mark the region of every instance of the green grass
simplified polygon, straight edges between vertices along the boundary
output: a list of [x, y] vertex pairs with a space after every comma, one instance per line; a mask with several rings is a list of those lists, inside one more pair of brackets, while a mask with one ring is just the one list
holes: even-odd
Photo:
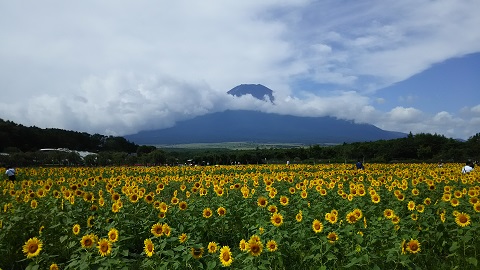
[[197, 143], [185, 144], [155, 145], [154, 146], [158, 148], [172, 148], [179, 149], [177, 148], [188, 149], [220, 149], [241, 150], [250, 150], [258, 148], [262, 149], [277, 148], [295, 148], [306, 147], [306, 145], [299, 143], [265, 143], [243, 142], [225, 142], [221, 143]]

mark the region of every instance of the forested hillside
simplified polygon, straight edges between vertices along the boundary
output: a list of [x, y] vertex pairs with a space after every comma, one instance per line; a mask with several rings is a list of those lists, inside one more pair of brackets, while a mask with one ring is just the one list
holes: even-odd
[[[410, 134], [404, 138], [368, 142], [346, 143], [334, 146], [308, 145], [293, 148], [261, 147], [249, 150], [233, 150], [224, 148], [196, 149], [190, 149], [170, 148], [160, 149], [153, 146], [143, 145], [139, 146], [128, 141], [124, 138], [56, 129], [42, 129], [35, 127], [27, 127], [8, 121], [0, 120], [0, 153], [0, 164], [6, 165], [11, 164], [17, 166], [46, 165], [81, 165], [94, 166], [117, 165], [177, 165], [181, 164], [206, 165], [279, 163], [319, 163], [354, 162], [359, 158], [367, 163], [402, 162], [464, 162], [468, 160], [480, 160], [480, 132], [465, 141], [461, 141], [434, 134]], [[93, 152], [81, 157], [77, 151], [38, 151], [43, 148], [67, 148], [71, 150]]]
[[43, 129], [36, 127], [27, 127], [13, 122], [0, 119], [0, 152], [13, 152], [20, 151], [24, 152], [35, 151], [45, 148], [66, 148], [74, 150], [95, 152], [102, 151], [116, 151], [135, 152], [138, 146], [136, 144], [129, 142], [123, 137], [106, 136], [98, 134], [91, 135], [84, 132], [69, 131], [60, 129], [49, 128]]

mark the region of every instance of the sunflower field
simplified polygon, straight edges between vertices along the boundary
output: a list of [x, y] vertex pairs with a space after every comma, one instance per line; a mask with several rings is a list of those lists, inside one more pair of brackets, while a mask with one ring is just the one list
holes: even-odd
[[220, 269], [229, 267], [235, 269], [479, 269], [480, 247], [480, 173], [460, 174], [462, 164], [446, 164], [440, 168], [435, 164], [367, 164], [367, 170], [353, 170], [351, 164], [210, 166], [186, 167], [106, 167], [18, 168], [17, 182], [1, 180], [0, 211], [0, 269]]

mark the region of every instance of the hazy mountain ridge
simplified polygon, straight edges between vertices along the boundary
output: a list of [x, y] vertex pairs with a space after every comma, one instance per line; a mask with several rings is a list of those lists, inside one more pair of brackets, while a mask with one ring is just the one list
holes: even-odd
[[370, 141], [394, 139], [408, 136], [407, 134], [396, 132], [385, 131], [369, 124], [356, 124], [351, 121], [337, 119], [330, 117], [303, 117], [243, 110], [227, 111], [208, 114], [191, 119], [179, 122], [174, 127], [158, 130], [144, 131], [124, 137], [128, 140], [140, 144], [169, 144], [202, 143], [234, 142], [281, 143], [298, 143], [311, 144], [334, 143]]
[[[305, 117], [267, 113], [257, 111], [239, 110], [229, 110], [222, 112], [217, 112], [204, 115], [191, 119], [179, 122], [175, 126], [165, 129], [145, 131], [125, 136], [126, 139], [139, 144], [149, 144], [153, 145], [168, 144], [209, 143], [236, 142], [272, 143], [290, 143], [313, 144], [356, 142], [394, 139], [408, 136], [407, 134], [382, 130], [372, 125], [366, 124], [357, 124], [352, 121], [342, 120], [331, 117]], [[227, 93], [234, 96], [241, 96], [249, 94], [258, 99], [274, 102], [273, 90], [260, 84], [241, 84], [231, 89]]]

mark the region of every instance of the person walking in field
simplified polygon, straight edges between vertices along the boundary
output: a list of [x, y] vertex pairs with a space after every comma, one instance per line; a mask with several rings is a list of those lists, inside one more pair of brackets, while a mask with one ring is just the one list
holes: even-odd
[[355, 166], [357, 167], [355, 168], [359, 170], [363, 170], [365, 169], [363, 163], [359, 160], [357, 160], [357, 162]]
[[8, 177], [10, 181], [14, 182], [16, 179], [15, 174], [15, 170], [12, 166], [8, 166], [6, 171], [5, 173]]
[[473, 171], [474, 167], [474, 166], [473, 162], [469, 161], [465, 163], [467, 164], [462, 168], [462, 172], [463, 174], [468, 173], [472, 171]]

